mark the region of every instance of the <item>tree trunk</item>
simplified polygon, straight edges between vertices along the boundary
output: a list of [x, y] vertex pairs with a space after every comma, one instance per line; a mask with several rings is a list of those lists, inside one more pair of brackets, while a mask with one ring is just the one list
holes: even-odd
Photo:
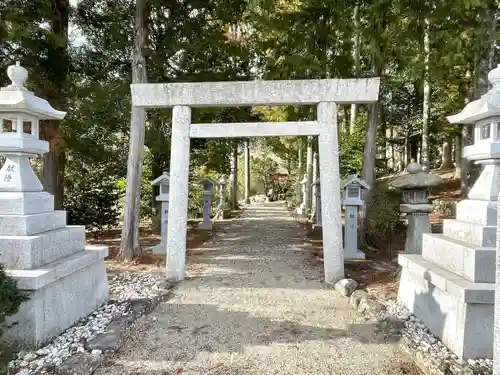
[[[68, 0], [54, 0], [52, 3], [52, 10], [51, 31], [56, 37], [57, 43], [48, 43], [47, 59], [49, 63], [47, 65], [47, 85], [41, 89], [43, 94], [52, 105], [59, 110], [67, 110], [67, 104], [64, 92], [66, 85], [69, 67], [68, 44], [68, 22], [70, 5]], [[42, 156], [41, 181], [45, 190], [54, 195], [55, 205], [55, 209], [63, 209], [64, 191], [64, 172], [65, 158], [64, 143], [59, 129], [60, 121], [44, 121], [42, 124], [42, 138], [50, 142], [50, 151]]]
[[428, 19], [424, 19], [424, 39], [423, 43], [424, 51], [424, 62], [425, 66], [424, 68], [423, 106], [421, 152], [421, 164], [424, 170], [428, 171], [430, 166], [429, 155], [429, 147], [428, 142], [430, 106], [430, 98], [431, 100], [430, 89], [429, 64], [430, 49], [429, 34], [429, 23]]
[[454, 166], [452, 160], [452, 145], [450, 140], [446, 140], [443, 144], [442, 149], [442, 159], [440, 167], [440, 169], [446, 170], [444, 169], [452, 169]]
[[461, 162], [462, 148], [461, 135], [456, 135], [455, 138], [454, 151], [455, 171], [455, 178], [460, 178], [462, 170], [461, 169]]
[[[466, 197], [468, 193], [468, 174], [470, 171], [470, 165], [468, 160], [460, 156], [460, 185], [461, 196]], [[461, 134], [462, 148], [467, 145], [468, 133], [469, 133], [467, 125], [462, 125]]]
[[[144, 109], [132, 106], [131, 113], [131, 126], [128, 161], [127, 166], [127, 183], [124, 210], [124, 214], [122, 234], [120, 249], [118, 256], [121, 261], [130, 262], [140, 255], [141, 251], [139, 240], [140, 196], [140, 191], [142, 176], [142, 167], [145, 131], [146, 114]], [[132, 83], [147, 83], [146, 61], [143, 55], [143, 51], [147, 45], [148, 33], [149, 6], [147, 0], [136, 0], [135, 27], [135, 31], [134, 46], [132, 60]]]
[[[355, 4], [353, 12], [354, 33], [353, 40], [353, 49], [354, 71], [354, 76], [359, 78], [360, 70], [360, 54], [361, 50], [360, 35], [360, 16], [359, 12], [360, 8], [358, 4]], [[351, 104], [350, 125], [350, 130], [351, 134], [355, 132], [355, 125], [357, 117], [358, 111], [358, 104]]]
[[[377, 148], [376, 147], [376, 141], [379, 119], [379, 101], [368, 104], [368, 122], [365, 139], [363, 162], [363, 178], [369, 187], [365, 194], [365, 208], [369, 205], [374, 187], [375, 179], [375, 165]], [[376, 57], [374, 55], [372, 64], [373, 76], [380, 77], [383, 68], [375, 61]]]

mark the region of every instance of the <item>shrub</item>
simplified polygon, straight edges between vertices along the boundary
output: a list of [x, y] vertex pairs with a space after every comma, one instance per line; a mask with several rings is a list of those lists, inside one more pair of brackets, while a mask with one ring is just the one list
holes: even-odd
[[28, 295], [20, 291], [17, 287], [16, 281], [9, 277], [4, 270], [3, 266], [4, 265], [0, 264], [0, 336], [2, 332], [1, 327], [5, 321], [6, 317], [13, 315], [17, 312], [22, 302], [26, 301], [28, 299]]
[[370, 206], [368, 206], [366, 236], [367, 242], [372, 244], [378, 248], [387, 248], [387, 255], [392, 259], [392, 248], [394, 240], [405, 231], [405, 225], [402, 219], [399, 208], [401, 197], [400, 192], [388, 189], [386, 185], [379, 184], [375, 186]]
[[68, 223], [72, 225], [85, 225], [87, 230], [101, 231], [109, 227], [117, 226], [119, 217], [119, 205], [120, 191], [113, 181], [97, 180], [92, 179], [88, 180], [81, 179], [78, 184], [72, 184], [71, 188], [65, 190], [65, 208], [68, 214]]

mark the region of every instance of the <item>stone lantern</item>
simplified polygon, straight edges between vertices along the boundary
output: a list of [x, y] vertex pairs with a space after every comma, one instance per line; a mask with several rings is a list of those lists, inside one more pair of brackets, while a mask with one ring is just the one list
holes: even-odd
[[227, 185], [228, 181], [226, 176], [224, 174], [222, 175], [221, 175], [218, 181], [219, 193], [219, 206], [218, 204], [219, 215], [221, 215], [222, 219], [226, 219], [229, 218], [230, 214], [230, 209], [227, 202]]
[[410, 254], [422, 254], [422, 234], [431, 232], [429, 215], [435, 208], [434, 204], [428, 200], [429, 188], [440, 184], [442, 180], [440, 176], [423, 171], [423, 167], [419, 164], [413, 162], [407, 165], [407, 174], [400, 176], [391, 182], [390, 185], [403, 191], [403, 202], [400, 206], [400, 211], [407, 214], [408, 223], [407, 230], [405, 248], [405, 253]]
[[49, 152], [49, 142], [39, 139], [39, 120], [62, 120], [67, 113], [56, 110], [46, 101], [24, 87], [28, 72], [17, 63], [7, 69], [7, 73], [12, 83], [0, 90], [0, 153], [7, 158], [0, 172], [0, 260], [7, 272], [17, 283], [18, 288], [29, 295], [29, 300], [23, 303], [16, 314], [7, 318], [2, 338], [13, 347], [39, 346], [61, 333], [107, 301], [109, 293], [104, 258], [109, 253], [106, 246], [85, 246], [85, 226], [66, 226], [66, 211], [54, 211], [54, 197], [45, 190], [30, 165], [29, 158]]
[[212, 209], [213, 187], [218, 184], [213, 180], [207, 178], [199, 181], [203, 188], [203, 221], [198, 225], [198, 229], [205, 230], [212, 230], [212, 220], [211, 222]]
[[447, 118], [452, 124], [466, 124], [474, 126], [474, 144], [464, 148], [463, 155], [469, 160], [485, 166], [466, 199], [456, 203], [456, 219], [443, 219], [443, 234], [426, 233], [422, 237], [422, 254], [399, 254], [398, 262], [402, 266], [398, 296], [399, 302], [420, 318], [433, 334], [439, 337], [448, 348], [461, 360], [496, 357], [493, 362], [493, 374], [500, 374], [500, 336], [500, 271], [500, 249], [497, 250], [498, 198], [500, 190], [500, 141], [499, 137], [500, 107], [500, 66], [490, 72], [488, 76], [492, 88], [480, 98], [467, 104], [461, 112]]
[[369, 189], [369, 187], [364, 180], [363, 180], [354, 174], [348, 176], [343, 180], [341, 181], [342, 203], [345, 208], [344, 243], [344, 259], [365, 259], [365, 254], [357, 248], [358, 211], [360, 206], [364, 204], [362, 199], [363, 195], [363, 191]]
[[306, 188], [307, 180], [307, 174], [304, 174], [303, 179], [299, 181], [301, 188], [302, 196], [300, 205], [297, 208], [297, 212], [299, 215], [303, 215], [307, 214], [306, 210], [307, 192], [308, 189]]
[[167, 239], [168, 217], [169, 201], [170, 179], [169, 172], [165, 172], [159, 177], [150, 183], [153, 186], [159, 186], [159, 195], [156, 196], [156, 201], [161, 202], [161, 243], [153, 247], [153, 253], [166, 254], [167, 248]]

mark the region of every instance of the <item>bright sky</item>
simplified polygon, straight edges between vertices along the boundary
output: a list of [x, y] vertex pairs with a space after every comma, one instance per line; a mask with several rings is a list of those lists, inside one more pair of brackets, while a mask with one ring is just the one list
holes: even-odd
[[[83, 35], [81, 34], [80, 30], [70, 23], [68, 27], [68, 31], [69, 35], [70, 43], [77, 46], [85, 43], [85, 39]], [[71, 6], [76, 7], [78, 4], [80, 0], [70, 0], [70, 2]]]

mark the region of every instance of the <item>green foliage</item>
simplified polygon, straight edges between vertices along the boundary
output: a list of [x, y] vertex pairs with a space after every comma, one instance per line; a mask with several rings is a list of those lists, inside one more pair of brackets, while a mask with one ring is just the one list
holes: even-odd
[[363, 131], [359, 130], [352, 133], [346, 132], [342, 132], [340, 138], [340, 170], [341, 176], [345, 176], [351, 174], [354, 169], [359, 175], [363, 168], [364, 140], [364, 136]]
[[375, 188], [372, 197], [372, 201], [368, 211], [367, 227], [365, 231], [367, 242], [372, 244], [378, 248], [386, 249], [388, 257], [392, 257], [392, 247], [393, 241], [404, 233], [405, 226], [400, 214], [399, 207], [401, 199], [401, 192], [389, 189], [385, 184], [378, 183]]
[[[0, 264], [0, 328], [5, 321], [6, 317], [13, 315], [17, 312], [20, 306], [23, 302], [28, 300], [28, 295], [20, 291], [17, 287], [17, 282], [7, 275], [2, 264]], [[2, 332], [0, 329], [0, 336]]]
[[105, 180], [92, 178], [85, 181], [80, 180], [80, 184], [73, 184], [65, 191], [65, 207], [68, 217], [68, 224], [73, 225], [85, 225], [87, 230], [100, 232], [105, 229], [116, 226], [118, 223], [120, 213], [118, 207], [120, 195], [120, 191], [116, 189], [116, 185], [114, 181], [109, 179]]

